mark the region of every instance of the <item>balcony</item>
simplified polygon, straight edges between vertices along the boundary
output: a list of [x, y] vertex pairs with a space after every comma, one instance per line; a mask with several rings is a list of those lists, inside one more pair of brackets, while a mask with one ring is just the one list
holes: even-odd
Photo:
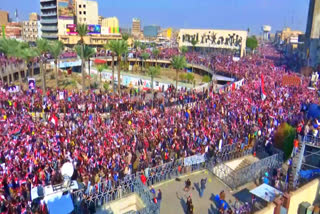
[[57, 32], [58, 30], [57, 26], [47, 26], [43, 25], [41, 28], [41, 31], [50, 31]]
[[56, 12], [51, 12], [49, 13], [41, 13], [41, 17], [48, 17], [55, 16], [56, 18], [57, 14]]
[[41, 5], [40, 8], [41, 10], [45, 10], [56, 9], [57, 8], [56, 4], [52, 4], [48, 5]]
[[56, 19], [41, 19], [40, 23], [41, 21], [41, 24], [57, 24], [58, 22], [59, 21], [55, 18]]
[[58, 35], [56, 34], [49, 34], [43, 33], [42, 36], [42, 38], [51, 39], [58, 39]]

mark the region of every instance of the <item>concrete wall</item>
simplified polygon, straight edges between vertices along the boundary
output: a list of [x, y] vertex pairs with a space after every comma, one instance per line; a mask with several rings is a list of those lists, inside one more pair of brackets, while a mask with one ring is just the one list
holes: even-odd
[[227, 30], [204, 29], [180, 29], [179, 34], [179, 46], [185, 46], [190, 47], [192, 46], [190, 42], [193, 38], [198, 41], [197, 47], [215, 48], [228, 49], [233, 49], [240, 50], [240, 55], [243, 56], [245, 52], [247, 35], [247, 31]]
[[276, 206], [274, 203], [270, 203], [268, 206], [263, 209], [259, 211], [255, 212], [255, 214], [273, 214], [274, 212], [274, 210]]
[[290, 193], [291, 198], [290, 200], [290, 204], [288, 212], [288, 214], [297, 214], [298, 208], [300, 203], [304, 202], [308, 202], [311, 204], [313, 204], [317, 197], [319, 197], [319, 189], [318, 189], [320, 181], [319, 179], [314, 179], [314, 180], [303, 186], [297, 190], [293, 192]]

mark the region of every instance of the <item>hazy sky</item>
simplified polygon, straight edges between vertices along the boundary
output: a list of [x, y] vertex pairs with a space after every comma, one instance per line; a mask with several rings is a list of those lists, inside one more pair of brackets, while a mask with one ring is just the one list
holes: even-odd
[[[281, 29], [285, 26], [289, 26], [293, 29], [305, 31], [308, 11], [309, 0], [97, 0], [99, 7], [99, 14], [106, 17], [111, 16], [118, 16], [121, 27], [130, 27], [133, 16], [141, 19], [143, 25], [155, 24], [164, 27], [187, 28], [202, 28], [225, 29], [241, 29], [245, 30], [249, 27], [253, 33], [260, 33], [262, 25], [267, 24], [272, 26], [272, 31]], [[39, 0], [0, 0], [0, 9], [9, 11], [12, 18], [17, 7], [20, 20], [24, 20], [28, 19], [28, 14], [32, 12], [39, 12]]]

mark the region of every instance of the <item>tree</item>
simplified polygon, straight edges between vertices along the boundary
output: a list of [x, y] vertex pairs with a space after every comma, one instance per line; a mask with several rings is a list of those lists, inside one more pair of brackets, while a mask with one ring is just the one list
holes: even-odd
[[[11, 56], [14, 56], [16, 58], [21, 59], [25, 61], [24, 74], [25, 77], [27, 70], [27, 56], [24, 52], [23, 50], [25, 50], [29, 48], [29, 45], [25, 42], [19, 42], [15, 44], [17, 45], [10, 48], [12, 51]], [[20, 67], [18, 71], [19, 80], [20, 84], [22, 84], [22, 80]]]
[[21, 49], [20, 52], [20, 56], [25, 62], [25, 76], [28, 72], [28, 64], [31, 63], [32, 70], [31, 71], [29, 75], [30, 76], [32, 77], [34, 72], [34, 61], [33, 63], [34, 58], [38, 55], [37, 54], [34, 48], [32, 48], [28, 47], [28, 48]]
[[144, 68], [145, 71], [145, 67], [146, 61], [148, 58], [149, 60], [150, 54], [146, 53], [142, 53], [141, 58], [142, 56], [142, 64]]
[[180, 48], [180, 52], [183, 56], [188, 52], [188, 48], [185, 46], [181, 46]]
[[118, 82], [118, 93], [121, 94], [121, 89], [120, 84], [121, 86], [120, 71], [120, 64], [122, 55], [126, 53], [128, 50], [128, 45], [126, 41], [122, 40], [113, 40], [109, 42], [108, 47], [112, 52], [116, 54], [117, 58]]
[[157, 67], [157, 62], [160, 52], [161, 51], [157, 48], [154, 48], [152, 51], [152, 55], [153, 55], [156, 61], [156, 64], [155, 64]]
[[191, 82], [192, 83], [194, 79], [194, 75], [191, 73], [187, 73], [186, 75], [186, 79], [189, 84]]
[[134, 43], [134, 48], [136, 53], [136, 57], [135, 55], [136, 60], [135, 64], [138, 64], [138, 58], [137, 53], [141, 46], [141, 42], [137, 40], [135, 40]]
[[62, 42], [57, 40], [50, 43], [49, 44], [48, 48], [49, 52], [52, 56], [54, 58], [55, 66], [55, 72], [56, 84], [56, 88], [58, 88], [58, 70], [59, 60], [61, 55], [63, 51], [64, 46]]
[[[77, 26], [77, 32], [80, 37], [79, 45], [80, 44], [82, 48], [82, 53], [83, 51], [84, 53], [84, 38], [87, 34], [88, 32], [88, 26], [85, 24], [80, 24], [78, 25]], [[85, 69], [84, 71], [85, 65], [84, 67], [85, 62], [85, 58], [81, 58], [82, 62], [82, 89], [85, 90]], [[80, 56], [84, 56], [79, 49], [79, 47], [77, 53]], [[79, 54], [78, 52], [79, 50], [80, 52]]]
[[255, 36], [251, 36], [253, 37], [248, 37], [246, 41], [246, 46], [252, 50], [255, 50], [258, 46], [258, 42]]
[[208, 83], [212, 80], [211, 79], [209, 75], [204, 75], [202, 79], [202, 82], [207, 83]]
[[82, 63], [81, 62], [82, 78], [82, 89], [85, 90], [85, 59], [87, 59], [93, 55], [91, 54], [94, 54], [93, 48], [90, 47], [86, 45], [76, 45], [75, 48], [75, 50], [77, 54], [81, 59]]
[[154, 105], [154, 84], [153, 86], [154, 81], [154, 77], [160, 74], [160, 67], [158, 66], [154, 66], [156, 67], [151, 66], [150, 68], [149, 66], [148, 73], [148, 74], [151, 78], [151, 82], [152, 98], [152, 109]]
[[171, 61], [171, 64], [176, 71], [176, 92], [178, 88], [178, 77], [179, 71], [185, 68], [186, 66], [187, 68], [187, 63], [185, 57], [183, 56], [174, 56]]
[[84, 56], [85, 56], [85, 60], [88, 62], [88, 66], [89, 80], [89, 84], [91, 87], [91, 64], [90, 66], [91, 62], [91, 56], [92, 58], [95, 54], [95, 52], [94, 48], [92, 48], [88, 46], [90, 48], [86, 48]]
[[105, 64], [97, 64], [97, 69], [99, 73], [100, 79], [99, 77], [100, 81], [100, 87], [102, 87], [102, 74], [103, 70], [108, 69], [108, 66]]
[[[128, 43], [129, 35], [127, 33], [123, 33], [125, 34], [122, 34], [122, 40], [123, 40], [127, 43]], [[125, 66], [125, 71], [127, 71], [128, 67], [126, 66], [127, 64], [127, 57], [128, 51], [127, 51], [124, 56]]]
[[[198, 43], [198, 40], [197, 40], [193, 38], [191, 41], [192, 49], [193, 54], [194, 54], [195, 48]], [[193, 61], [192, 59], [192, 74], [194, 72], [194, 68]]]
[[36, 42], [37, 49], [37, 53], [40, 58], [40, 72], [42, 75], [42, 86], [44, 94], [46, 91], [46, 68], [43, 69], [44, 63], [46, 63], [47, 58], [46, 60], [45, 54], [48, 52], [48, 48], [49, 44], [48, 40], [44, 39], [38, 39]]
[[127, 33], [123, 33], [122, 36], [122, 40], [127, 41], [128, 41], [129, 37], [129, 36]]

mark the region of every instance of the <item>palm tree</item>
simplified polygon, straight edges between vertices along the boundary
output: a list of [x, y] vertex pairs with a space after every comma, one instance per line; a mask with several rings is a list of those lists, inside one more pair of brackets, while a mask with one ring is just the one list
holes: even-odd
[[148, 74], [151, 78], [151, 82], [152, 96], [152, 107], [153, 109], [154, 101], [154, 88], [153, 83], [154, 77], [160, 74], [160, 67], [158, 66], [154, 66], [156, 67], [151, 66], [151, 68], [150, 66], [148, 70]]
[[21, 58], [25, 61], [25, 76], [27, 75], [28, 71], [28, 65], [31, 63], [32, 70], [31, 71], [28, 75], [32, 77], [34, 73], [34, 59], [37, 55], [36, 50], [33, 48], [28, 47], [28, 48], [21, 49], [19, 54]]
[[[193, 54], [194, 54], [195, 48], [198, 42], [199, 41], [193, 38], [191, 41], [192, 49]], [[193, 72], [194, 66], [193, 63], [193, 59], [192, 61], [192, 74]]]
[[141, 58], [142, 56], [142, 66], [144, 67], [144, 71], [145, 69], [146, 60], [149, 59], [150, 55], [151, 54], [146, 53], [142, 53]]
[[[10, 49], [12, 53], [10, 55], [15, 57], [16, 58], [21, 59], [25, 59], [23, 54], [22, 51], [23, 50], [29, 48], [29, 47], [28, 43], [24, 42], [22, 42], [16, 41], [18, 42], [14, 44], [16, 45], [11, 46]], [[20, 66], [18, 66], [18, 72], [19, 80], [20, 84], [22, 84], [22, 80]], [[27, 70], [26, 68], [27, 64], [25, 61], [25, 65], [24, 72], [25, 72], [24, 77], [26, 74], [26, 70]]]
[[90, 66], [91, 62], [91, 56], [92, 58], [95, 54], [96, 53], [94, 48], [90, 48], [92, 47], [86, 46], [89, 47], [84, 50], [85, 54], [84, 53], [85, 58], [84, 59], [88, 62], [88, 66], [89, 80], [89, 84], [91, 88], [91, 64]]
[[99, 77], [100, 82], [100, 86], [102, 89], [102, 74], [103, 70], [108, 69], [108, 66], [105, 64], [97, 64], [97, 69], [99, 73], [100, 79]]
[[188, 52], [188, 48], [185, 46], [181, 46], [180, 48], [180, 52], [183, 56]]
[[91, 57], [94, 53], [94, 49], [86, 45], [76, 45], [75, 48], [77, 55], [81, 58], [82, 64], [81, 62], [82, 78], [82, 87], [84, 91], [86, 89], [85, 84], [85, 59], [87, 59]]
[[[9, 39], [3, 38], [4, 39], [0, 39], [0, 52], [4, 53], [7, 57], [13, 57], [15, 50], [16, 49], [12, 47], [15, 47], [17, 44], [17, 40], [13, 39]], [[10, 77], [12, 82], [13, 81], [13, 77], [11, 71], [12, 73], [12, 68], [9, 74], [10, 76], [9, 78], [9, 75], [7, 79], [8, 85], [10, 82]], [[11, 68], [14, 65], [10, 64]]]
[[[80, 56], [84, 56], [84, 48], [85, 44], [84, 41], [84, 37], [87, 35], [88, 31], [88, 26], [85, 24], [81, 24], [77, 25], [77, 32], [80, 37], [79, 45], [80, 44], [82, 48], [82, 54], [78, 47], [77, 54]], [[85, 69], [84, 71], [85, 65], [84, 67], [85, 62], [84, 62], [86, 58], [81, 58], [82, 62], [82, 87], [84, 91], [85, 89]], [[80, 53], [78, 52], [79, 50], [80, 52]]]
[[[142, 58], [142, 54], [145, 53], [146, 48], [147, 50], [147, 45], [145, 43], [141, 43], [140, 46], [141, 52], [142, 52], [141, 56]], [[142, 73], [142, 68], [143, 64], [141, 61], [141, 71]]]
[[116, 41], [112, 40], [110, 41], [106, 44], [104, 48], [107, 50], [108, 48], [111, 52], [112, 56], [112, 66], [111, 64], [112, 68], [112, 88], [114, 93], [115, 91], [115, 84], [114, 79], [115, 81], [115, 74], [114, 76], [115, 70], [114, 65], [115, 59], [115, 55], [113, 51], [112, 51], [114, 46], [116, 45], [112, 44]]
[[138, 62], [138, 58], [137, 54], [138, 50], [141, 46], [141, 42], [137, 40], [135, 40], [134, 43], [134, 47], [136, 54], [135, 59], [136, 57], [136, 63], [135, 64], [139, 63]]
[[184, 56], [174, 56], [171, 61], [171, 65], [172, 65], [175, 70], [176, 68], [176, 91], [177, 93], [178, 85], [178, 75], [180, 70], [184, 69], [187, 65], [187, 64], [186, 60]]
[[121, 89], [120, 84], [121, 86], [120, 71], [120, 64], [122, 55], [126, 53], [128, 50], [128, 45], [126, 41], [122, 40], [111, 40], [108, 46], [111, 51], [116, 54], [117, 58], [117, 62], [118, 78], [118, 93], [121, 94]]
[[155, 57], [156, 63], [155, 65], [157, 66], [157, 62], [160, 52], [161, 51], [157, 48], [154, 48], [152, 51], [152, 55]]
[[[128, 43], [129, 35], [127, 33], [123, 33], [125, 34], [122, 34], [122, 40], [123, 40], [127, 43]], [[128, 51], [127, 51], [124, 56], [125, 67], [125, 71], [129, 70], [128, 69], [127, 64], [127, 57]]]
[[46, 78], [45, 80], [46, 72], [46, 68], [43, 69], [44, 63], [46, 63], [46, 61], [45, 54], [47, 53], [49, 44], [48, 40], [44, 39], [38, 39], [36, 42], [37, 50], [37, 54], [40, 58], [40, 72], [42, 75], [42, 86], [44, 94], [46, 91]]
[[52, 56], [54, 58], [55, 68], [56, 87], [57, 89], [58, 87], [58, 68], [60, 55], [62, 54], [64, 46], [62, 42], [57, 40], [50, 43], [49, 44], [48, 48], [49, 52]]

